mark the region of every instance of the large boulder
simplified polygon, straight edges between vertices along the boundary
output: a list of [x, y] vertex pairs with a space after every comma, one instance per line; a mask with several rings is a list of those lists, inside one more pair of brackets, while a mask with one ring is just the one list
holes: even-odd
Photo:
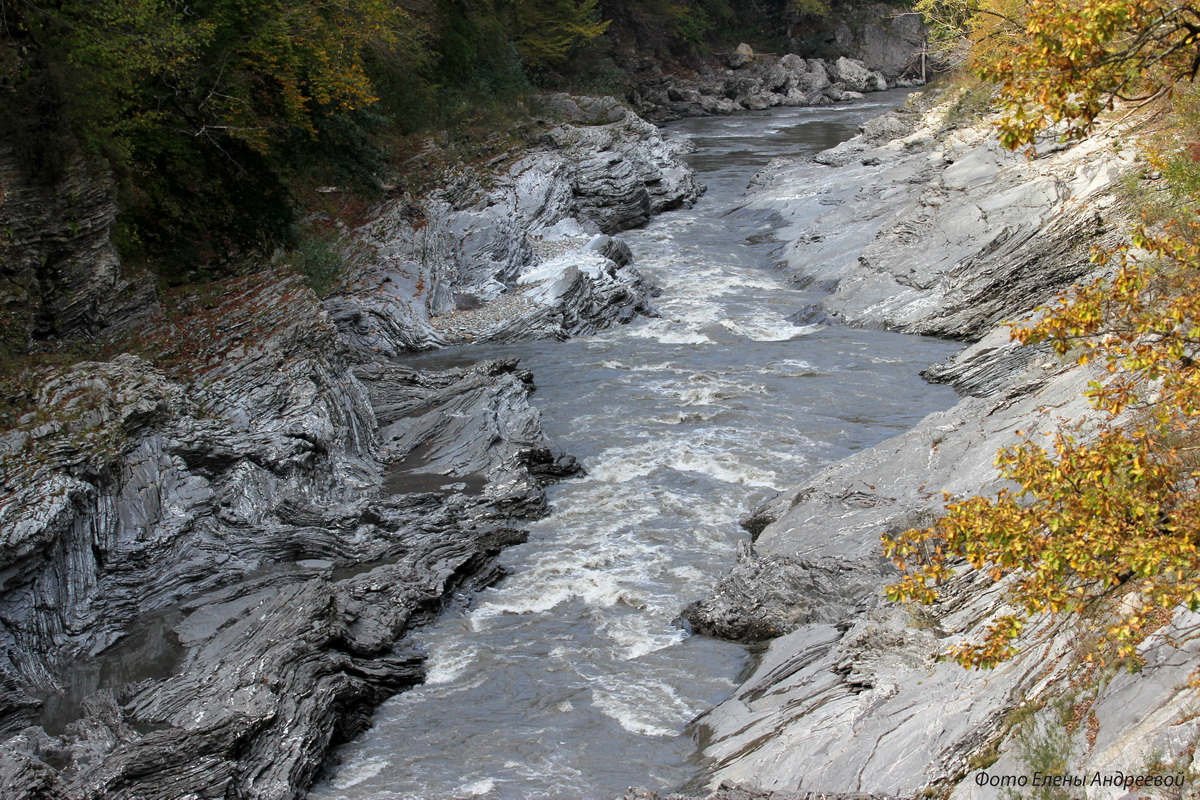
[[830, 87], [832, 82], [826, 70], [824, 61], [817, 59], [808, 61], [807, 71], [798, 77], [798, 87], [806, 94], [810, 95], [815, 92], [821, 92]]
[[846, 89], [856, 92], [863, 92], [872, 90], [875, 82], [871, 73], [862, 62], [857, 60], [841, 57], [832, 66], [832, 77], [837, 81], [845, 85]]
[[767, 70], [762, 79], [764, 90], [768, 91], [784, 93], [790, 88], [796, 85], [797, 78], [794, 72], [780, 63], [776, 63]]
[[798, 89], [793, 88], [785, 95], [781, 99], [781, 105], [791, 107], [801, 107], [811, 105], [806, 95]]
[[762, 93], [765, 89], [762, 78], [744, 75], [735, 75], [726, 79], [724, 85], [725, 96], [731, 99], [739, 99], [745, 96]]
[[780, 104], [781, 96], [769, 93], [758, 93], [745, 96], [739, 99], [740, 104], [745, 108], [751, 110], [763, 110]]
[[805, 59], [795, 54], [787, 54], [781, 58], [780, 63], [783, 67], [795, 73], [800, 74], [804, 73], [807, 68]]
[[740, 43], [734, 51], [729, 54], [728, 61], [730, 68], [737, 69], [742, 67], [752, 62], [755, 58], [755, 54], [752, 48], [746, 43]]
[[702, 95], [700, 102], [701, 108], [708, 113], [725, 115], [734, 113], [740, 109], [738, 105], [734, 100], [724, 97], [718, 97], [710, 95]]

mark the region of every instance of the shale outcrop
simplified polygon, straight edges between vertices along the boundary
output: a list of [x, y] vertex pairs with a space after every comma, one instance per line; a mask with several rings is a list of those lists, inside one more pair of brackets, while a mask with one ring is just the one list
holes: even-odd
[[654, 214], [693, 203], [703, 190], [681, 159], [691, 146], [686, 140], [669, 137], [619, 104], [558, 95], [546, 100], [549, 113], [575, 120], [574, 124], [547, 125], [537, 145], [486, 177], [476, 172], [461, 171], [419, 203], [404, 199], [385, 204], [354, 235], [360, 263], [341, 290], [324, 304], [347, 341], [362, 353], [389, 354], [467, 341], [495, 341], [579, 335], [650, 312], [653, 291], [631, 263], [628, 247], [609, 235], [644, 223]]
[[860, 136], [808, 162], [777, 163], [760, 175], [748, 203], [776, 211], [782, 219], [783, 264], [799, 283], [820, 282], [831, 294], [803, 317], [962, 338], [973, 344], [926, 374], [955, 386], [963, 397], [957, 407], [928, 416], [917, 428], [827, 468], [754, 512], [744, 523], [753, 536], [729, 576], [685, 613], [698, 630], [745, 641], [769, 641], [753, 672], [731, 697], [698, 720], [714, 780], [770, 793], [854, 793], [910, 797], [999, 798], [1012, 788], [996, 776], [1032, 776], [1053, 758], [1070, 774], [1100, 779], [1075, 791], [1090, 798], [1121, 798], [1129, 790], [1112, 776], [1187, 771], [1199, 735], [1187, 675], [1200, 664], [1195, 615], [1184, 611], [1138, 646], [1145, 665], [1138, 674], [1082, 662], [1087, 630], [1079, 620], [1043, 618], [1024, 636], [1022, 654], [989, 672], [968, 672], [940, 657], [956, 642], [978, 639], [1005, 606], [1004, 587], [964, 566], [937, 605], [913, 608], [884, 602], [881, 589], [896, 573], [881, 557], [880, 536], [927, 524], [942, 510], [942, 491], [958, 496], [992, 493], [1001, 486], [993, 461], [999, 448], [1017, 443], [1017, 430], [1036, 435], [1069, 420], [1088, 422], [1091, 410], [1082, 393], [1100, 374], [1042, 351], [1011, 345], [1004, 321], [1028, 318], [1030, 311], [1094, 269], [1087, 259], [1092, 245], [1115, 243], [1128, 225], [1113, 187], [1122, 174], [1140, 175], [1129, 149], [1116, 146], [1123, 131], [1112, 129], [1069, 147], [1049, 146], [1033, 159], [999, 150], [986, 124], [956, 118], [952, 99], [908, 107], [868, 123]]
[[[349, 239], [354, 272], [323, 302], [296, 279], [270, 272], [187, 291], [161, 307], [149, 298], [117, 314], [101, 298], [129, 298], [107, 232], [115, 209], [104, 173], [77, 175], [80, 222], [34, 231], [36, 197], [9, 181], [0, 209], [31, 260], [44, 251], [61, 257], [63, 281], [81, 288], [70, 303], [51, 297], [34, 308], [50, 333], [91, 332], [121, 320], [128, 353], [44, 371], [0, 442], [0, 779], [6, 798], [294, 798], [303, 796], [330, 748], [360, 732], [381, 700], [423, 680], [422, 654], [404, 644], [404, 634], [455, 596], [499, 578], [494, 555], [525, 536], [520, 524], [546, 512], [544, 486], [579, 470], [575, 460], [546, 438], [529, 400], [534, 378], [511, 359], [440, 371], [411, 369], [393, 356], [447, 342], [573, 335], [646, 313], [653, 290], [633, 269], [628, 248], [610, 235], [700, 194], [678, 146], [615, 103], [569, 99], [589, 124], [548, 125], [543, 141], [490, 180], [474, 174], [430, 197], [393, 199]], [[32, 274], [27, 258], [2, 277], [18, 283]], [[491, 304], [508, 302], [522, 313], [485, 315]]]

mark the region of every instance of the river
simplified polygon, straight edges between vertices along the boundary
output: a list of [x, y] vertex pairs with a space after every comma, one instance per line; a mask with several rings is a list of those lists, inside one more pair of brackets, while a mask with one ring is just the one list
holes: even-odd
[[790, 287], [777, 269], [772, 219], [741, 209], [749, 179], [774, 157], [813, 154], [853, 135], [859, 124], [903, 100], [903, 93], [888, 91], [852, 105], [771, 111], [681, 121], [668, 127], [699, 146], [690, 160], [709, 190], [694, 208], [667, 213], [626, 235], [640, 270], [664, 289], [656, 304], [661, 316], [568, 342], [457, 348], [413, 359], [417, 366], [459, 365], [487, 357], [516, 355], [537, 376], [535, 399], [547, 433], [582, 461], [588, 474], [552, 488], [553, 514], [531, 526], [530, 541], [503, 553], [508, 578], [474, 598], [460, 598], [452, 609], [415, 636], [429, 654], [428, 682], [383, 704], [370, 731], [339, 750], [341, 762], [309, 795], [310, 800], [391, 800], [401, 798], [616, 798], [631, 784], [670, 790], [701, 780], [704, 769], [687, 723], [729, 693], [751, 657], [743, 646], [689, 634], [675, 622], [683, 605], [702, 596], [730, 566], [740, 538], [739, 518], [773, 493], [799, 483], [822, 466], [912, 426], [927, 413], [953, 404], [952, 390], [922, 382], [918, 370], [960, 349], [953, 342], [789, 321], [817, 295]]

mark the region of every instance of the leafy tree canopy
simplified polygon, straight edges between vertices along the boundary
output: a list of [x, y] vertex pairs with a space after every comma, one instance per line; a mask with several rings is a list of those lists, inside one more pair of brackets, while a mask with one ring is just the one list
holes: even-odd
[[1173, 0], [1084, 0], [1075, 4], [1054, 0], [919, 0], [915, 7], [924, 13], [936, 40], [944, 42], [970, 41], [969, 69], [998, 84], [1008, 114], [1001, 126], [1001, 141], [1010, 148], [1032, 144], [1043, 130], [1056, 126], [1065, 137], [1080, 136], [1115, 99], [1146, 100], [1170, 90], [1179, 80], [1195, 78], [1200, 68], [1200, 7]]
[[1006, 113], [1000, 124], [1000, 141], [1011, 149], [1032, 144], [1051, 130], [1067, 138], [1084, 134], [1117, 99], [1142, 100], [1174, 94], [1174, 133], [1149, 144], [1148, 158], [1172, 179], [1173, 219], [1136, 230], [1128, 247], [1095, 255], [1098, 263], [1112, 263], [1114, 274], [1062, 295], [1034, 324], [1014, 330], [1013, 338], [1025, 344], [1049, 343], [1057, 353], [1104, 365], [1105, 379], [1091, 383], [1088, 395], [1101, 420], [1087, 429], [1060, 429], [1045, 440], [1031, 435], [1000, 453], [996, 463], [1002, 476], [1017, 485], [992, 497], [948, 498], [947, 515], [933, 525], [884, 539], [884, 548], [906, 574], [888, 589], [889, 599], [930, 602], [963, 562], [1009, 584], [1013, 611], [994, 620], [981, 641], [958, 646], [952, 653], [963, 666], [991, 667], [1014, 654], [1020, 633], [1035, 614], [1083, 613], [1100, 629], [1099, 645], [1132, 657], [1138, 641], [1177, 607], [1200, 608], [1200, 452], [1195, 431], [1200, 409], [1200, 230], [1194, 219], [1198, 167], [1193, 91], [1180, 86], [1200, 71], [1200, 14], [1195, 7], [1167, 0], [923, 0], [919, 4], [942, 43], [970, 40], [969, 66], [980, 76], [997, 82]]

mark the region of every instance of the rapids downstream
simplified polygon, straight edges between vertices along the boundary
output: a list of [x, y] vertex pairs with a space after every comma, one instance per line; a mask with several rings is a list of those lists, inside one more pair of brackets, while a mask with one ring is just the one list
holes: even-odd
[[669, 127], [699, 146], [690, 160], [709, 190], [694, 208], [661, 215], [643, 229], [625, 234], [641, 271], [664, 290], [656, 305], [661, 315], [580, 340], [448, 349], [413, 359], [414, 367], [459, 366], [487, 357], [518, 356], [535, 375], [545, 431], [582, 462], [589, 474], [552, 488], [553, 514], [532, 526], [530, 540], [500, 557], [510, 576], [481, 595], [464, 599], [414, 638], [429, 652], [428, 682], [382, 705], [369, 732], [340, 750], [341, 762], [309, 795], [312, 800], [481, 797], [498, 798], [614, 798], [632, 784], [667, 790], [699, 781], [704, 773], [688, 721], [730, 693], [752, 656], [741, 645], [690, 635], [676, 623], [679, 612], [729, 568], [742, 532], [736, 521], [759, 503], [830, 462], [912, 426], [928, 413], [952, 405], [953, 390], [923, 383], [917, 371], [959, 349], [957, 343], [881, 332], [793, 323], [819, 289], [798, 290], [773, 268], [772, 220], [739, 210], [747, 183], [773, 158], [816, 153], [853, 135], [859, 124], [904, 99], [890, 91], [856, 104], [822, 108], [779, 108], [736, 116], [689, 119]]

